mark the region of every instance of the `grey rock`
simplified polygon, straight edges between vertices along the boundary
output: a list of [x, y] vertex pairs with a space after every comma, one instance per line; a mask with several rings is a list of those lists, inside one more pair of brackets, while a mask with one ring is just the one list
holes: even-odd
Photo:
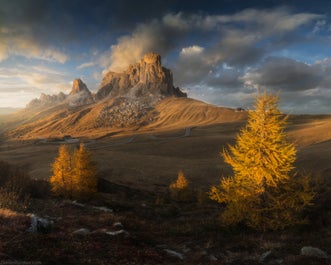
[[261, 263], [262, 263], [266, 262], [269, 258], [270, 260], [270, 257], [272, 253], [272, 251], [270, 250], [265, 252], [260, 256], [260, 257], [258, 261]]
[[107, 230], [105, 229], [98, 229], [93, 231], [92, 230], [91, 234], [103, 234], [107, 233]]
[[120, 222], [115, 222], [113, 225], [114, 228], [119, 229], [123, 229], [124, 227], [122, 223]]
[[123, 234], [127, 236], [130, 234], [126, 231], [122, 229], [123, 230], [113, 231], [109, 231], [104, 233], [111, 236], [115, 236]]
[[184, 255], [180, 253], [170, 249], [164, 249], [164, 250], [169, 256], [177, 258], [181, 260], [184, 260]]
[[217, 257], [211, 254], [210, 256], [209, 254], [209, 260], [212, 261], [216, 261], [219, 259]]
[[328, 258], [327, 253], [318, 248], [309, 246], [304, 246], [306, 247], [302, 247], [300, 252], [301, 254], [301, 255], [314, 257], [323, 258]]
[[36, 233], [38, 232], [43, 233], [47, 233], [51, 231], [53, 227], [54, 221], [50, 219], [42, 218], [36, 215], [33, 214], [29, 217], [31, 217], [31, 222], [30, 226], [27, 231], [31, 233]]
[[87, 235], [91, 233], [89, 229], [83, 228], [76, 230], [72, 233], [74, 234], [79, 235]]
[[111, 213], [114, 211], [112, 209], [102, 206], [101, 207], [97, 206], [93, 206], [93, 209], [97, 209], [95, 210], [106, 212]]

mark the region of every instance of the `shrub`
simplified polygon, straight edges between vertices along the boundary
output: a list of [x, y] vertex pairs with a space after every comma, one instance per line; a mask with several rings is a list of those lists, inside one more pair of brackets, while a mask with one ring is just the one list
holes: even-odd
[[30, 182], [29, 176], [24, 172], [18, 168], [4, 161], [0, 161], [0, 208], [5, 208], [13, 210], [20, 211], [26, 210], [29, 204], [29, 200], [30, 196], [28, 187]]
[[11, 191], [7, 189], [3, 188], [0, 188], [0, 208], [4, 208], [16, 211], [22, 211], [26, 210], [30, 203], [29, 196], [22, 193], [18, 191]]

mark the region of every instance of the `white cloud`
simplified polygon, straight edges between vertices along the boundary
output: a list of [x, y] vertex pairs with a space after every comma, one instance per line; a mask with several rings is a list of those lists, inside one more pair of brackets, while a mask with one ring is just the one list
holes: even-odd
[[[71, 81], [72, 77], [65, 72], [57, 71], [51, 68], [36, 66], [24, 66], [20, 65], [15, 68], [0, 68], [0, 100], [4, 105], [1, 106], [17, 106], [21, 107], [28, 103], [33, 98], [39, 97], [40, 93], [53, 94], [61, 91], [68, 93], [71, 88]], [[13, 98], [17, 97], [17, 103]]]
[[118, 39], [118, 45], [112, 45], [111, 48], [110, 63], [109, 70], [116, 71], [122, 71], [126, 69], [128, 65], [134, 63], [138, 61], [142, 58], [143, 54], [149, 51], [153, 51], [158, 50], [158, 43], [162, 48], [163, 41], [163, 37], [160, 33], [160, 22], [154, 21], [149, 24], [140, 24], [131, 35], [124, 36]]
[[76, 69], [81, 69], [91, 67], [95, 65], [95, 63], [93, 62], [87, 62], [85, 63], [84, 63], [76, 67]]
[[191, 46], [183, 48], [182, 49], [180, 53], [180, 56], [193, 56], [200, 55], [204, 50], [204, 48], [200, 46], [196, 45], [192, 45], [194, 46]]

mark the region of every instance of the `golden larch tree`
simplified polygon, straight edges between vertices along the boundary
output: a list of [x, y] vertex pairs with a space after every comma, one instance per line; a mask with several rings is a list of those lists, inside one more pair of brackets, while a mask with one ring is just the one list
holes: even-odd
[[51, 176], [50, 181], [54, 194], [66, 197], [72, 198], [74, 186], [73, 165], [72, 157], [71, 156], [66, 145], [60, 145], [58, 152], [58, 156], [55, 160], [52, 166], [53, 175]]
[[305, 177], [298, 177], [293, 171], [296, 158], [296, 150], [293, 144], [288, 143], [284, 131], [287, 122], [287, 117], [279, 111], [277, 106], [278, 96], [265, 92], [257, 97], [254, 110], [249, 112], [247, 125], [240, 132], [237, 136], [237, 141], [234, 147], [230, 145], [228, 150], [223, 150], [222, 155], [226, 163], [233, 168], [233, 176], [223, 178], [219, 185], [211, 187], [210, 198], [226, 205], [222, 216], [223, 221], [227, 224], [243, 223], [258, 230], [279, 229], [302, 222], [301, 212], [311, 202], [313, 195], [309, 185], [309, 179]]
[[189, 200], [189, 193], [188, 188], [189, 182], [185, 176], [182, 170], [181, 169], [178, 173], [177, 180], [169, 185], [170, 192], [172, 197], [176, 200], [185, 201]]
[[75, 193], [77, 197], [84, 197], [89, 196], [95, 193], [97, 189], [97, 183], [96, 170], [95, 163], [92, 161], [91, 154], [85, 147], [85, 146], [81, 143], [78, 149], [74, 153], [74, 173]]
[[182, 190], [187, 188], [189, 183], [183, 172], [183, 171], [180, 170], [178, 173], [177, 180], [174, 182], [170, 184], [170, 188], [173, 189], [175, 189]]

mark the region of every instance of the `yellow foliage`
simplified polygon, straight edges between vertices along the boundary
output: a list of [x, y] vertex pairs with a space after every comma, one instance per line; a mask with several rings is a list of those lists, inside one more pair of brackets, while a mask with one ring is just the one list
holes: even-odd
[[74, 152], [74, 173], [75, 191], [78, 197], [88, 196], [96, 192], [97, 184], [96, 172], [95, 165], [91, 159], [91, 154], [85, 147], [81, 143], [79, 149]]
[[53, 174], [50, 179], [51, 184], [53, 193], [57, 195], [68, 197], [72, 197], [73, 195], [74, 184], [73, 177], [73, 163], [72, 158], [66, 146], [62, 144], [59, 148], [59, 154], [52, 165]]
[[237, 143], [233, 146], [229, 146], [229, 150], [224, 150], [221, 154], [226, 162], [233, 167], [233, 176], [222, 179], [219, 186], [211, 187], [210, 198], [220, 203], [224, 203], [226, 207], [222, 216], [225, 224], [234, 224], [243, 222], [252, 227], [260, 230], [273, 229], [280, 229], [301, 222], [300, 214], [314, 197], [309, 185], [309, 181], [297, 178], [291, 174], [296, 157], [296, 150], [293, 144], [287, 142], [284, 131], [287, 117], [280, 112], [277, 107], [278, 97], [265, 92], [256, 99], [255, 110], [250, 112], [246, 127], [242, 129], [237, 137]]
[[96, 192], [97, 181], [96, 176], [96, 169], [94, 164], [91, 159], [91, 155], [89, 151], [81, 144], [78, 150], [77, 149], [72, 156], [65, 145], [61, 145], [59, 149], [59, 154], [52, 165], [53, 173], [50, 179], [50, 181], [54, 194], [66, 197], [73, 198], [78, 198], [84, 196], [88, 196]]
[[183, 171], [180, 170], [178, 173], [178, 176], [176, 182], [171, 183], [170, 185], [170, 189], [175, 189], [182, 190], [187, 188], [188, 187], [188, 183], [189, 183], [183, 172]]
[[190, 194], [188, 188], [189, 181], [187, 179], [182, 171], [179, 171], [178, 174], [177, 180], [169, 185], [171, 195], [173, 199], [181, 201], [186, 201], [190, 200]]

